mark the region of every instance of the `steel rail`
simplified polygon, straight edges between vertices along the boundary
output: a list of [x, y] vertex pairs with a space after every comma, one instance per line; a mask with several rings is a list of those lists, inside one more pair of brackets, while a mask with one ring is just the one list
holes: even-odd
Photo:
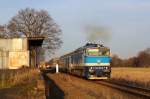
[[98, 84], [99, 84], [113, 88], [123, 91], [128, 92], [126, 93], [131, 93], [136, 95], [141, 96], [147, 99], [150, 99], [150, 89], [143, 88], [129, 85], [125, 84], [117, 83], [119, 82], [107, 81], [93, 81]]

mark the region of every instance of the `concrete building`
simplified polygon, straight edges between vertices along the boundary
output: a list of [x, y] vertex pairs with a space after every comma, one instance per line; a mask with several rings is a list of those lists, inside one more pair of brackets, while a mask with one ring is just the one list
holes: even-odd
[[0, 39], [0, 69], [17, 69], [23, 66], [34, 67], [35, 67], [37, 63], [36, 48], [42, 45], [43, 39], [45, 38], [15, 38], [11, 39]]

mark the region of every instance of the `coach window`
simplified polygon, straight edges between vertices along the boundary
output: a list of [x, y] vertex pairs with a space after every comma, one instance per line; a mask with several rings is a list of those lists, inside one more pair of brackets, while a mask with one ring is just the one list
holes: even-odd
[[71, 56], [71, 64], [73, 64], [73, 56]]

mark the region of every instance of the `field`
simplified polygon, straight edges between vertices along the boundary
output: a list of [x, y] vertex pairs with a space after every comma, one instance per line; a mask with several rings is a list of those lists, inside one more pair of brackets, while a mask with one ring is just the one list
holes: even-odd
[[144, 87], [146, 88], [150, 88], [150, 75], [149, 77], [150, 73], [150, 68], [131, 68], [127, 67], [129, 68], [112, 68], [112, 76], [111, 74], [112, 80], [113, 80], [123, 83], [131, 85]]

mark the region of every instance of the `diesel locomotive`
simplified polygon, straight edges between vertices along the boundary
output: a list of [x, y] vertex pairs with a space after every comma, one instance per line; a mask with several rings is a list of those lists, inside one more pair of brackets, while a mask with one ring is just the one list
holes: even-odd
[[89, 43], [86, 44], [86, 45], [79, 48], [72, 52], [67, 54], [60, 57], [58, 61], [59, 62], [59, 66], [62, 71], [65, 71], [75, 75], [83, 77], [87, 79], [106, 79], [110, 78], [111, 72], [111, 67], [110, 63], [111, 59], [110, 54], [110, 49], [107, 47], [106, 47], [101, 44]]

